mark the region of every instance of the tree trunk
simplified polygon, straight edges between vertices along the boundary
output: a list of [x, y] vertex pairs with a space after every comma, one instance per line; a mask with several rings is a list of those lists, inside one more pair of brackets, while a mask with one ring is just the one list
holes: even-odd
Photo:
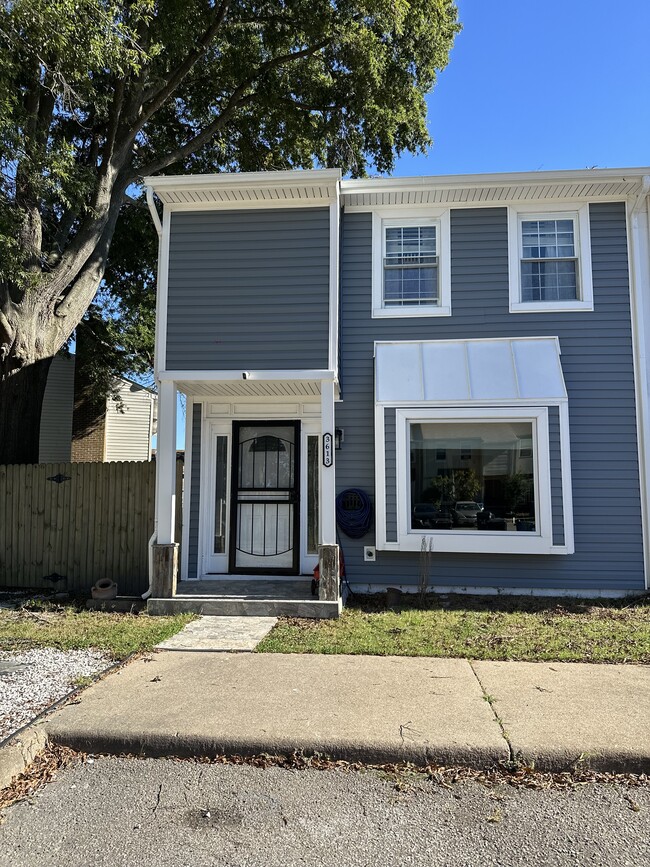
[[0, 464], [39, 463], [39, 440], [42, 403], [52, 358], [50, 357], [0, 375]]

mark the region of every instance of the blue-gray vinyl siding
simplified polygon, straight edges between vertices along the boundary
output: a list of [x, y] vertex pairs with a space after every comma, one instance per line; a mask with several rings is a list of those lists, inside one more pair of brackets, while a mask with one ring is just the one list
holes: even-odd
[[[557, 335], [560, 341], [562, 366], [568, 391], [576, 553], [572, 555], [433, 554], [431, 583], [452, 586], [627, 591], [642, 590], [644, 579], [633, 362], [629, 294], [625, 204], [621, 203], [594, 203], [590, 208], [594, 302], [594, 312], [509, 314], [506, 208], [453, 209], [451, 213], [452, 316], [443, 318], [371, 319], [371, 214], [349, 213], [344, 214], [341, 257], [341, 356], [342, 402], [336, 406], [336, 425], [345, 429], [344, 445], [337, 453], [337, 488], [361, 487], [374, 496], [373, 340], [449, 339]], [[363, 546], [374, 544], [372, 534], [355, 541], [341, 535], [349, 581], [355, 586], [418, 583], [419, 553], [378, 552], [376, 563], [363, 563]], [[555, 481], [552, 486], [554, 541], [561, 544], [562, 514], [561, 489]], [[558, 479], [560, 452], [552, 447], [551, 460], [553, 479]], [[550, 412], [551, 441], [557, 441], [558, 419]]]
[[194, 403], [191, 421], [192, 426], [191, 439], [191, 465], [189, 469], [190, 479], [189, 525], [188, 540], [188, 572], [187, 579], [193, 580], [198, 577], [199, 553], [199, 547], [198, 543], [199, 533], [200, 505], [200, 482], [201, 448], [202, 408], [201, 403]]
[[262, 210], [177, 212], [171, 214], [168, 288], [166, 365], [168, 370], [268, 369], [328, 369], [329, 335], [329, 208], [323, 207]]

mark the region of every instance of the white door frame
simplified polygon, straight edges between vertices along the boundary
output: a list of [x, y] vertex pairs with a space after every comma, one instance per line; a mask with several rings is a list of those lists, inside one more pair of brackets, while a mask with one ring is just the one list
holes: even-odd
[[[214, 580], [215, 575], [227, 575], [229, 559], [231, 478], [232, 468], [232, 421], [257, 420], [261, 418], [295, 420], [300, 421], [300, 479], [299, 554], [300, 574], [311, 575], [318, 562], [318, 554], [307, 554], [307, 436], [319, 436], [319, 520], [322, 512], [322, 482], [321, 437], [322, 427], [320, 417], [309, 416], [299, 412], [288, 414], [286, 405], [281, 407], [269, 403], [261, 414], [259, 401], [249, 406], [239, 400], [237, 406], [230, 407], [229, 415], [216, 417], [209, 415], [209, 405], [205, 405], [201, 430], [200, 503], [198, 537], [198, 580]], [[216, 450], [216, 436], [226, 436], [228, 441], [227, 456], [227, 486], [226, 553], [217, 555], [212, 552], [215, 514]], [[295, 576], [272, 576], [255, 576], [262, 580], [295, 580]], [[314, 412], [321, 409], [319, 404], [315, 403], [308, 408]], [[230, 577], [246, 580], [246, 576], [238, 575]]]

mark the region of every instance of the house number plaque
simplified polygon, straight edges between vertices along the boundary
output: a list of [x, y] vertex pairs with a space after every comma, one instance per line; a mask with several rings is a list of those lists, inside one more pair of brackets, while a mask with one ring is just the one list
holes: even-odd
[[331, 467], [333, 463], [333, 437], [331, 433], [325, 433], [323, 436], [323, 465], [326, 467]]

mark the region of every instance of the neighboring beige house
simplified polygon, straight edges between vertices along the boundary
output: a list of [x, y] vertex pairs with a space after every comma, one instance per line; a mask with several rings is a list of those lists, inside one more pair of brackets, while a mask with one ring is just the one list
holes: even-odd
[[42, 408], [39, 453], [40, 463], [96, 461], [148, 461], [151, 457], [151, 441], [155, 432], [157, 397], [152, 391], [136, 383], [123, 379], [118, 380], [119, 401], [109, 398], [99, 402], [90, 400], [84, 393], [83, 385], [75, 375], [75, 356], [56, 356], [51, 365]]

